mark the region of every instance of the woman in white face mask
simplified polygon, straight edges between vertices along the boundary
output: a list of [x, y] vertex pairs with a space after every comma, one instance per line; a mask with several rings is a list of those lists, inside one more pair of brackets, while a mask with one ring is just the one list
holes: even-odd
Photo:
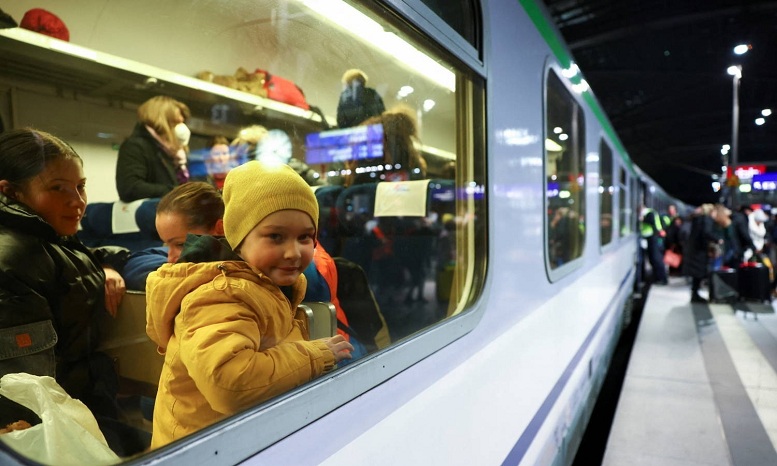
[[189, 180], [186, 156], [188, 152], [188, 144], [191, 133], [185, 122], [191, 116], [188, 106], [168, 96], [156, 96], [143, 103], [138, 109], [138, 122], [129, 138], [124, 141], [120, 147], [116, 169], [116, 185], [120, 199], [125, 202], [129, 202], [140, 199], [162, 197], [176, 186]]

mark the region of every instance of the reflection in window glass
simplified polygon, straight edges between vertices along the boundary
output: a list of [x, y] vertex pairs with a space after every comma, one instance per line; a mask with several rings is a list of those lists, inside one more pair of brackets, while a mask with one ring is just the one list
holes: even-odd
[[471, 0], [420, 0], [474, 47], [478, 47], [480, 40], [478, 28], [479, 21], [476, 21], [478, 9], [476, 3]]
[[547, 252], [549, 264], [552, 270], [559, 267], [582, 255], [584, 243], [585, 225], [584, 213], [585, 209], [584, 134], [582, 110], [552, 69], [548, 74], [547, 83], [545, 160], [547, 203], [547, 225], [548, 243]]
[[[97, 20], [89, 2], [69, 2], [56, 12], [79, 26], [72, 36], [73, 45], [94, 52], [88, 62], [79, 56], [36, 52], [30, 43], [12, 55], [14, 67], [0, 67], [2, 82], [18, 91], [18, 111], [42, 130], [67, 128], [68, 141], [82, 153], [85, 169], [106, 171], [89, 175], [89, 192], [107, 203], [117, 200], [113, 165], [103, 163], [116, 157], [113, 145], [118, 146], [135, 125], [137, 106], [162, 93], [186, 104], [191, 111], [188, 161], [192, 180], [211, 182], [237, 165], [255, 159], [290, 164], [314, 189], [319, 204], [318, 247], [349, 264], [337, 291], [344, 319], [353, 332], [338, 331], [362, 344], [364, 362], [370, 355], [463, 311], [478, 296], [484, 276], [488, 221], [485, 206], [485, 127], [484, 81], [428, 43], [433, 42], [382, 9], [365, 7], [369, 2], [341, 1], [269, 1], [191, 2], [179, 0], [151, 3], [143, 2], [104, 2]], [[98, 343], [115, 364], [120, 380], [121, 420], [147, 435], [151, 430], [149, 406], [154, 406], [164, 361], [145, 334], [145, 328], [120, 319], [108, 320], [110, 340]], [[473, 2], [463, 2], [456, 8], [446, 2], [431, 2], [430, 7], [472, 44], [479, 43]], [[53, 54], [57, 73], [19, 78], [7, 69], [46, 69]], [[126, 301], [137, 307], [121, 315], [145, 315], [145, 297], [141, 291]], [[229, 141], [229, 151], [216, 160], [210, 142], [220, 137]], [[241, 397], [239, 409], [252, 409], [259, 398]], [[225, 418], [236, 413], [231, 408], [207, 407]], [[81, 95], [89, 95], [89, 111], [82, 111]], [[353, 277], [362, 277], [369, 288], [358, 289]], [[221, 380], [227, 390], [235, 389], [237, 382]], [[337, 123], [345, 113], [352, 118], [349, 124]], [[384, 189], [401, 181], [406, 189]], [[69, 126], [89, 128], [89, 132], [70, 130]], [[360, 322], [358, 316], [369, 315], [369, 322]], [[159, 77], [145, 79], [148, 73], [159, 73]], [[12, 7], [13, 17], [24, 14]], [[2, 50], [16, 50], [13, 43]]]
[[610, 243], [612, 239], [613, 225], [613, 195], [614, 191], [613, 180], [613, 154], [608, 144], [602, 139], [600, 144], [599, 163], [599, 172], [600, 226], [600, 244], [603, 246]]

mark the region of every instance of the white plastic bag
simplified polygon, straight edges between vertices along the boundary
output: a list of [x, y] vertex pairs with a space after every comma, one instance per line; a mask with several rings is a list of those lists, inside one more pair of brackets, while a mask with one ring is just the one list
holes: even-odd
[[91, 411], [80, 401], [70, 397], [52, 377], [31, 375], [26, 373], [5, 374], [0, 380], [0, 394], [30, 409], [40, 417], [41, 423], [24, 430], [19, 430], [0, 435], [0, 439], [20, 453], [40, 463], [62, 465], [105, 465], [119, 463], [120, 459], [109, 447]]

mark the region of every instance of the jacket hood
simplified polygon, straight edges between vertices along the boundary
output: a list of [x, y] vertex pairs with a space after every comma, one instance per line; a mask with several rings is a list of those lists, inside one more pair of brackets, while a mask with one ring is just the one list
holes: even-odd
[[164, 264], [156, 271], [148, 275], [146, 289], [146, 302], [146, 331], [148, 335], [158, 346], [159, 352], [163, 354], [169, 340], [173, 336], [175, 318], [180, 311], [183, 300], [189, 293], [204, 285], [211, 285], [215, 287], [223, 287], [225, 283], [218, 283], [221, 276], [225, 281], [232, 277], [246, 278], [255, 281], [263, 279], [258, 272], [245, 262], [233, 261], [219, 262]]
[[56, 231], [41, 217], [22, 204], [0, 193], [0, 223], [9, 227], [43, 238], [48, 241], [52, 242], [56, 242], [58, 238]]
[[[192, 292], [202, 287], [210, 287], [214, 290], [224, 290], [228, 285], [230, 280], [243, 280], [259, 283], [264, 282], [262, 286], [273, 287], [281, 296], [282, 293], [272, 281], [255, 268], [243, 261], [216, 261], [214, 262], [165, 264], [148, 276], [146, 286], [146, 332], [152, 341], [157, 344], [160, 354], [164, 354], [169, 341], [173, 335], [175, 320], [180, 311], [184, 298]], [[306, 279], [302, 274], [293, 286], [294, 306], [304, 297], [306, 286]]]

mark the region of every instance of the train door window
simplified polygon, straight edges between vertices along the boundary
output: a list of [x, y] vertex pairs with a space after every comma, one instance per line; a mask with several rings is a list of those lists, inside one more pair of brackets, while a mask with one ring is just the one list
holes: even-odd
[[546, 223], [547, 241], [546, 255], [550, 269], [556, 269], [569, 263], [582, 255], [584, 246], [585, 226], [585, 191], [584, 122], [582, 109], [552, 68], [548, 73], [546, 84], [546, 120], [545, 159], [547, 215]]
[[[355, 315], [372, 311], [366, 323], [354, 317], [348, 338], [361, 339], [362, 360], [341, 362], [358, 374], [356, 365], [400, 361], [366, 376], [350, 378], [344, 391], [356, 396], [446, 344], [462, 333], [462, 325], [433, 339], [407, 341], [467, 310], [479, 295], [485, 276], [487, 237], [484, 67], [481, 63], [463, 62], [445, 36], [437, 40], [376, 1], [332, 0], [194, 2], [171, 0], [162, 2], [104, 2], [97, 16], [89, 2], [67, 2], [57, 13], [72, 20], [71, 44], [16, 28], [0, 30], [0, 61], [14, 65], [0, 67], [0, 78], [19, 90], [20, 121], [59, 134], [72, 125], [90, 130], [68, 131], [70, 144], [82, 148], [85, 168], [101, 166], [105, 171], [90, 177], [90, 191], [116, 197], [114, 165], [100, 164], [102, 159], [116, 160], [116, 147], [134, 130], [137, 106], [156, 95], [167, 95], [187, 104], [191, 111], [190, 175], [210, 182], [201, 151], [210, 137], [223, 136], [232, 142], [230, 154], [238, 164], [253, 159], [290, 164], [313, 186], [320, 206], [319, 247], [360, 267], [345, 267], [371, 289], [344, 286], [339, 299]], [[295, 373], [309, 374], [270, 391], [243, 389], [257, 384], [254, 372], [236, 370], [222, 381], [225, 392], [240, 393], [240, 397], [225, 396], [218, 410], [199, 409], [188, 432], [209, 428], [209, 422], [242, 411], [282, 410], [271, 396], [303, 396], [302, 408], [282, 415], [311, 422], [310, 406], [321, 416], [333, 408], [312, 395], [332, 386], [317, 383], [324, 369], [321, 358], [303, 363]], [[105, 347], [117, 361], [122, 399], [154, 398], [163, 361], [142, 327]], [[444, 1], [429, 4], [466, 39], [476, 43], [478, 15], [472, 15], [473, 2], [460, 2], [457, 10]], [[579, 131], [567, 98], [554, 97], [553, 121], [575, 136]], [[577, 142], [557, 160], [564, 177], [579, 171]], [[139, 404], [124, 416], [139, 430], [151, 430]], [[90, 112], [71, 112], [83, 99], [112, 118], [94, 118]], [[174, 383], [159, 389], [169, 397], [157, 402], [155, 407], [172, 406], [177, 388]], [[573, 179], [574, 210], [578, 210], [582, 185]], [[148, 360], [132, 348], [136, 343], [152, 349]], [[351, 105], [368, 92], [373, 97], [364, 108]], [[211, 368], [199, 367], [202, 382], [212, 381]], [[240, 357], [253, 358], [255, 337]], [[21, 18], [24, 8], [12, 5], [8, 14]], [[309, 381], [313, 382], [290, 395], [286, 392]], [[381, 351], [402, 340], [395, 352]], [[262, 438], [265, 447], [279, 438]], [[335, 377], [333, 382], [344, 388], [346, 381]], [[194, 403], [207, 404], [200, 393]], [[259, 367], [253, 360], [244, 367]], [[176, 359], [181, 372], [185, 363]]]
[[612, 241], [613, 231], [613, 196], [614, 192], [613, 179], [613, 151], [603, 138], [600, 143], [599, 160], [599, 189], [598, 187], [600, 206], [600, 245], [604, 246], [608, 244]]
[[619, 228], [620, 236], [623, 237], [629, 235], [632, 231], [629, 199], [628, 178], [627, 173], [624, 167], [620, 165], [619, 170], [619, 196], [618, 200], [619, 204]]

